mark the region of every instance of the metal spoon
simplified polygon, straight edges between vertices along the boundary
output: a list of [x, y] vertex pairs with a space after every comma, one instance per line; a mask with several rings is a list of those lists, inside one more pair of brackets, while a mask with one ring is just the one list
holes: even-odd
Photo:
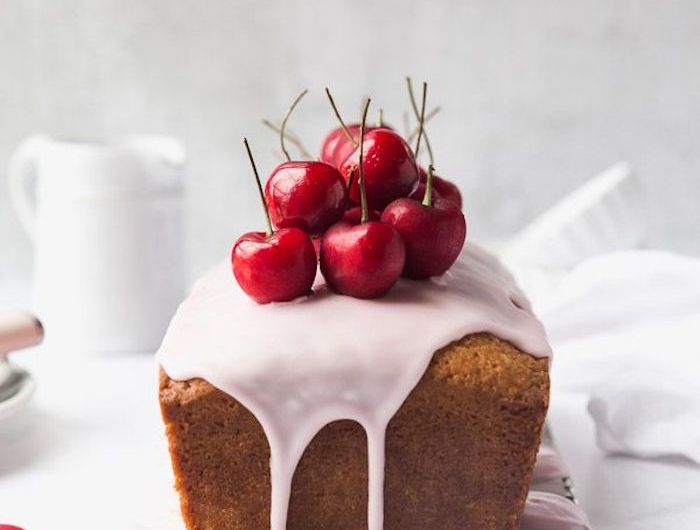
[[0, 361], [1, 363], [6, 363], [5, 370], [5, 375], [0, 382], [0, 404], [5, 401], [10, 399], [20, 392], [30, 377], [29, 373], [25, 370], [13, 366], [6, 361]]

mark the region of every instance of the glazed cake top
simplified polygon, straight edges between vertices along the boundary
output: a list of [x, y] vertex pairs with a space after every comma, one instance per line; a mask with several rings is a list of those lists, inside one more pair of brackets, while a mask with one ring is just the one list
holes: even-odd
[[284, 530], [292, 476], [306, 446], [323, 426], [338, 419], [354, 419], [366, 429], [368, 443], [369, 483], [368, 530], [382, 529], [383, 504], [384, 433], [388, 422], [423, 375], [435, 350], [472, 333], [488, 332], [539, 358], [552, 356], [543, 327], [531, 311], [530, 304], [495, 257], [468, 243], [459, 259], [445, 275], [425, 281], [401, 279], [388, 295], [378, 300], [361, 300], [329, 292], [319, 274], [312, 296], [285, 303], [258, 305], [243, 293], [233, 277], [228, 263], [220, 264], [200, 280], [175, 314], [156, 358], [167, 375], [174, 380], [203, 379], [238, 400], [255, 415], [265, 431], [270, 445], [272, 491], [271, 530]]

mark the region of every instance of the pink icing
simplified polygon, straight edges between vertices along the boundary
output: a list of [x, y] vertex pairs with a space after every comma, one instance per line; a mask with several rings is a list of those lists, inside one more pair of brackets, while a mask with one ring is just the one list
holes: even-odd
[[258, 305], [248, 299], [235, 282], [228, 264], [221, 264], [199, 281], [173, 318], [156, 359], [170, 378], [177, 380], [201, 378], [237, 399], [255, 415], [268, 437], [271, 454], [271, 530], [284, 530], [293, 473], [306, 446], [321, 428], [334, 420], [353, 419], [362, 425], [367, 433], [369, 470], [368, 530], [383, 530], [384, 436], [387, 424], [424, 373], [435, 350], [466, 335], [479, 332], [489, 332], [540, 358], [552, 355], [541, 323], [533, 316], [529, 304], [508, 273], [495, 258], [469, 243], [456, 263], [444, 276], [427, 281], [401, 280], [383, 299], [368, 301], [329, 293], [319, 276], [312, 296], [287, 303]]

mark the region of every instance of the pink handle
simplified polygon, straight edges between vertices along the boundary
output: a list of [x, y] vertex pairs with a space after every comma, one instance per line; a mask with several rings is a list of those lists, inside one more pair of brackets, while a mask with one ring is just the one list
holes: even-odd
[[22, 349], [38, 344], [43, 340], [44, 334], [43, 326], [39, 320], [31, 314], [23, 312], [4, 312], [0, 314], [0, 356], [12, 351]]

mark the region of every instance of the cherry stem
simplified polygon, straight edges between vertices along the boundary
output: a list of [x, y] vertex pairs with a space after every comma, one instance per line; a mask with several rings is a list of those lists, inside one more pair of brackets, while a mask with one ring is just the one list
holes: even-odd
[[[426, 124], [433, 118], [442, 110], [440, 106], [437, 106], [425, 115], [424, 124]], [[408, 133], [406, 138], [409, 143], [415, 138], [419, 131], [420, 126], [416, 126], [413, 130]], [[425, 137], [425, 130], [424, 132], [424, 139]]]
[[[434, 165], [434, 162], [432, 148], [424, 128], [425, 119], [421, 120], [421, 113], [418, 108], [413, 90], [411, 78], [407, 77], [406, 79], [412, 108], [415, 116], [419, 123], [418, 137], [417, 148], [414, 154], [418, 157], [418, 149], [420, 142], [420, 137], [423, 136], [425, 137], [426, 148], [428, 152], [430, 165]], [[424, 94], [427, 90], [427, 84], [424, 82]]]
[[330, 91], [328, 87], [326, 87], [325, 90], [331, 106], [335, 115], [348, 139], [351, 141], [354, 146], [358, 146], [357, 141], [352, 135], [347, 126], [343, 120], [335, 103]]
[[433, 178], [433, 173], [434, 169], [432, 165], [433, 164], [429, 164], [427, 172], [426, 188], [422, 202], [422, 205], [428, 207], [432, 207], [432, 200]]
[[[299, 138], [294, 134], [290, 131], [286, 130], [285, 133], [285, 139], [289, 142], [296, 146], [299, 151], [303, 157], [308, 159], [312, 159], [313, 157], [310, 153], [305, 147]], [[262, 123], [267, 127], [278, 134], [281, 134], [281, 128], [276, 125], [270, 121], [266, 119], [262, 119]]]
[[348, 175], [348, 181], [346, 185], [346, 190], [349, 196], [349, 193], [355, 176], [356, 170], [356, 168], [351, 168]]
[[360, 113], [362, 113], [364, 109], [366, 103], [369, 98], [367, 95], [364, 95], [361, 100], [360, 109]]
[[266, 229], [266, 235], [270, 237], [273, 233], [273, 230], [262, 187], [258, 172], [256, 166], [247, 138], [243, 137], [243, 143], [246, 149], [249, 160], [253, 170], [265, 216], [267, 228]]
[[365, 125], [368, 111], [371, 99], [367, 98], [364, 106], [360, 128], [359, 166], [359, 181], [361, 204], [361, 216], [360, 223], [366, 223], [369, 219], [369, 211], [365, 187], [364, 164], [364, 141]]
[[422, 100], [420, 113], [418, 117], [419, 126], [418, 133], [416, 141], [416, 146], [414, 150], [415, 157], [418, 158], [419, 154], [421, 141], [424, 133], [424, 124], [425, 109], [426, 95], [427, 85], [424, 81], [423, 85]]
[[280, 130], [280, 143], [281, 149], [288, 161], [291, 161], [291, 157], [288, 152], [285, 146], [285, 130], [286, 124], [290, 116], [295, 108], [304, 96], [308, 93], [308, 89], [304, 89], [296, 98], [291, 105], [287, 111], [281, 123]]
[[384, 123], [383, 108], [380, 108], [378, 112], [377, 125], [377, 127], [382, 128], [384, 127]]

